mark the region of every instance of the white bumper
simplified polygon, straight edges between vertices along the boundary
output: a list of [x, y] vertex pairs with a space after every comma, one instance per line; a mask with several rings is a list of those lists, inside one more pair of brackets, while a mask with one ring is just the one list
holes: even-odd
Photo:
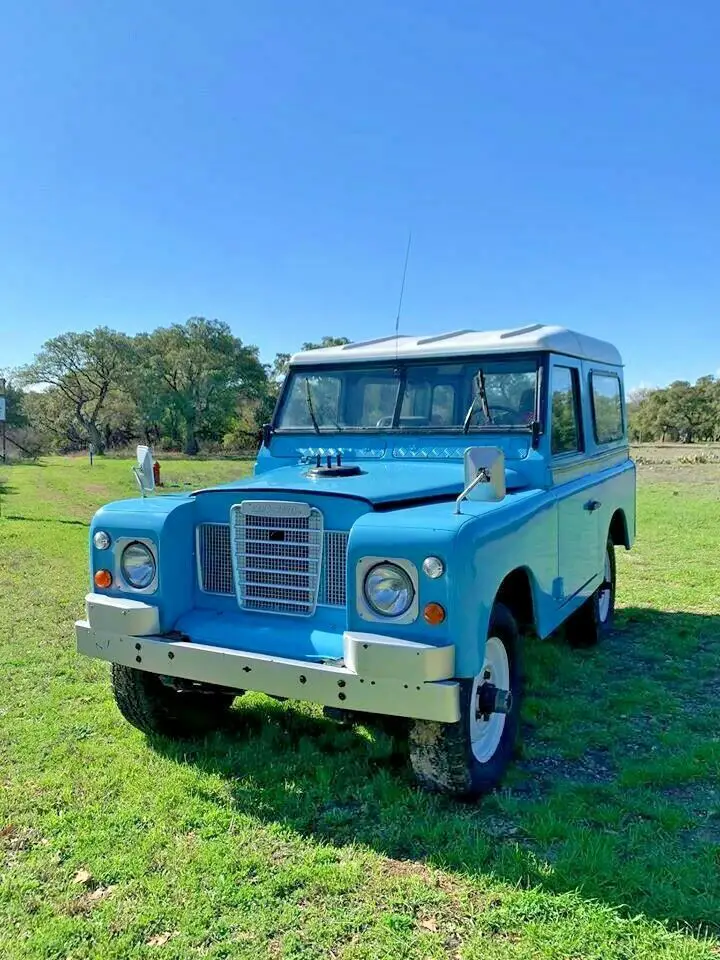
[[77, 648], [82, 654], [159, 674], [312, 702], [357, 711], [452, 723], [459, 719], [459, 687], [452, 679], [454, 668], [454, 646], [437, 647], [369, 634], [346, 631], [343, 636], [344, 657], [341, 663], [317, 663], [211, 646], [186, 640], [172, 640], [158, 636], [159, 626], [157, 609], [141, 602], [89, 594], [87, 598], [87, 619], [76, 622]]

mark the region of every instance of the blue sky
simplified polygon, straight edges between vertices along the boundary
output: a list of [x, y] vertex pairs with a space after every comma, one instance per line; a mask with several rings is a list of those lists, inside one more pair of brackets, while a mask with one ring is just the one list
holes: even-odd
[[720, 59], [717, 54], [720, 7], [714, 0], [519, 1], [512, 4], [395, 0], [381, 2], [181, 0], [35, 0], [4, 5], [0, 49], [0, 368], [26, 362], [48, 336], [103, 324], [131, 332], [202, 315], [224, 319], [244, 341], [259, 344], [264, 359], [327, 333], [359, 338], [392, 332], [408, 229], [414, 234], [401, 328], [405, 333], [554, 321], [612, 340], [624, 354], [631, 385], [699, 376], [720, 369]]

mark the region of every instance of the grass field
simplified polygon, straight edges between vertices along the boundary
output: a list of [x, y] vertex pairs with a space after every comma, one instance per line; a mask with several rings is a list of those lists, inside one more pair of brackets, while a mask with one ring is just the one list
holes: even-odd
[[[135, 494], [127, 462], [58, 459], [0, 469], [0, 958], [64, 960], [123, 958], [534, 958], [720, 958], [720, 703], [717, 696], [720, 655], [720, 465], [641, 465], [637, 549], [618, 558], [620, 608], [615, 634], [597, 651], [569, 651], [561, 639], [525, 642], [528, 685], [521, 756], [504, 791], [471, 808], [415, 791], [402, 761], [380, 734], [336, 728], [308, 705], [280, 704], [252, 694], [236, 702], [231, 728], [200, 744], [151, 743], [122, 720], [111, 699], [106, 666], [74, 654], [73, 622], [82, 612], [86, 582], [87, 524], [95, 508], [107, 500]], [[190, 487], [239, 475], [247, 463], [173, 461], [162, 465], [166, 482]]]

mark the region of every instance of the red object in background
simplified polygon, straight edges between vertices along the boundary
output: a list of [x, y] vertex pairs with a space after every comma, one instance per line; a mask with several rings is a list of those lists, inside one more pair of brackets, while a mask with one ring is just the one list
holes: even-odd
[[153, 465], [153, 476], [155, 485], [158, 486], [162, 485], [160, 477], [160, 466], [158, 462], [154, 460]]

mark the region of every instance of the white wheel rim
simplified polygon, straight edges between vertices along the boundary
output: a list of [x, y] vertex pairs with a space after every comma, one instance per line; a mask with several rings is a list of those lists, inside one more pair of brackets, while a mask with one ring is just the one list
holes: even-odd
[[486, 683], [490, 683], [503, 690], [510, 690], [510, 670], [508, 656], [504, 645], [498, 637], [489, 637], [486, 642], [483, 667], [474, 680], [470, 708], [470, 736], [473, 755], [479, 763], [488, 763], [496, 753], [505, 727], [506, 715], [501, 713], [491, 713], [487, 720], [477, 714], [478, 688]]
[[604, 583], [601, 588], [598, 595], [598, 610], [599, 618], [602, 623], [606, 622], [609, 616], [611, 600], [611, 583], [612, 571], [609, 551], [606, 551], [604, 569]]

